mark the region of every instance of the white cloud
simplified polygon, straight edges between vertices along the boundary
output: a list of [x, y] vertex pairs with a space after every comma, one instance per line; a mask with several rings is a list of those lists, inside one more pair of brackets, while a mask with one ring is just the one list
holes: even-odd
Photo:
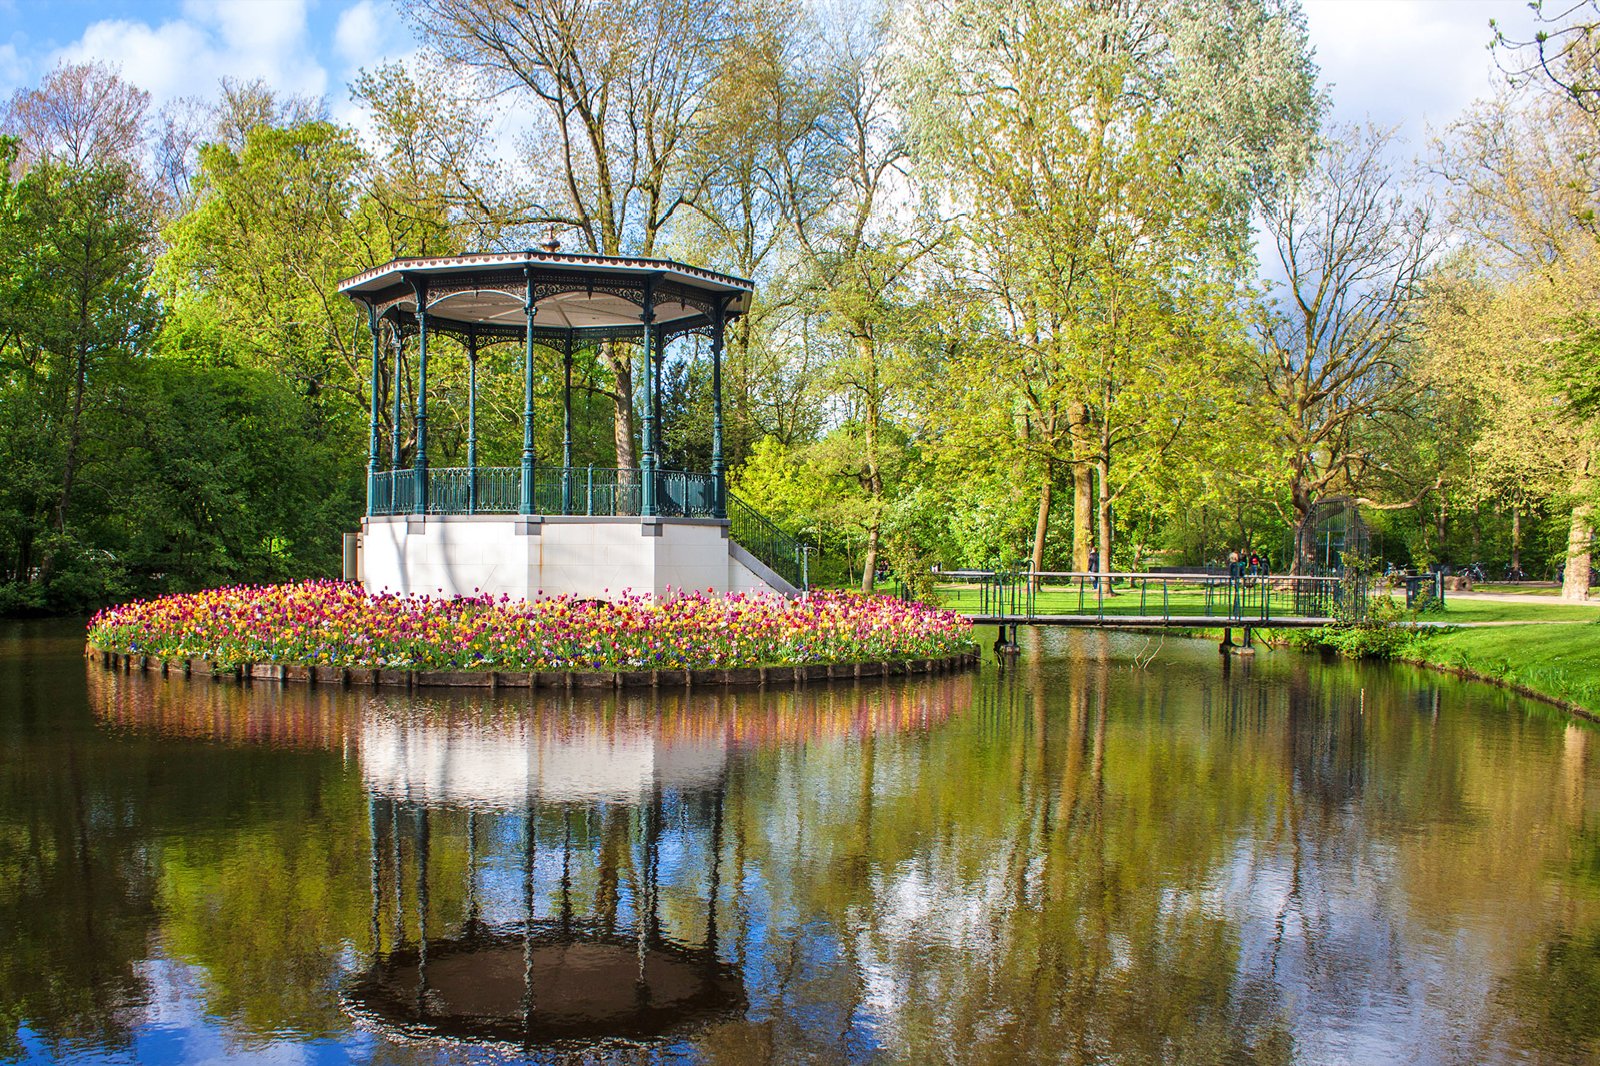
[[360, 0], [339, 15], [333, 39], [337, 53], [352, 69], [369, 65], [383, 57], [386, 43], [386, 24], [372, 0]]
[[156, 29], [142, 23], [106, 19], [92, 24], [78, 41], [59, 51], [54, 61], [75, 62], [100, 61], [120, 68], [122, 77], [151, 93], [158, 103], [194, 91], [195, 68], [207, 51], [205, 34], [187, 22], [168, 22]]
[[1420, 150], [1429, 125], [1436, 130], [1456, 117], [1474, 99], [1488, 94], [1493, 88], [1494, 61], [1487, 48], [1491, 37], [1490, 18], [1516, 27], [1528, 21], [1524, 0], [1308, 0], [1304, 4], [1310, 36], [1325, 85], [1330, 85], [1335, 118], [1343, 123], [1370, 120], [1383, 127], [1398, 126], [1413, 151]]
[[299, 0], [263, 0], [254, 4], [221, 0], [188, 0], [183, 9], [184, 17], [163, 22], [158, 26], [131, 20], [102, 20], [89, 25], [78, 40], [58, 51], [50, 62], [97, 60], [119, 66], [124, 79], [150, 92], [156, 107], [178, 96], [212, 97], [223, 76], [246, 81], [260, 78], [281, 92], [319, 97], [328, 90], [328, 74], [316, 58], [308, 40], [305, 4]]
[[0, 44], [0, 99], [7, 97], [16, 90], [22, 87], [26, 79], [26, 65], [13, 44]]
[[[332, 36], [333, 52], [344, 65], [338, 80], [347, 90], [362, 69], [370, 70], [384, 63], [398, 63], [413, 71], [421, 61], [421, 52], [400, 15], [379, 0], [358, 0], [339, 13]], [[335, 122], [354, 128], [363, 141], [371, 144], [375, 130], [371, 115], [353, 101], [348, 91], [335, 90], [330, 97], [330, 113]]]

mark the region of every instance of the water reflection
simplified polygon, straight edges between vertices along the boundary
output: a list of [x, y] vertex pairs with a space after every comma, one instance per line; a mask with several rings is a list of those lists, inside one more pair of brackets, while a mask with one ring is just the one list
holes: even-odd
[[[744, 1011], [745, 1000], [739, 973], [718, 955], [723, 818], [731, 729], [714, 729], [715, 718], [686, 724], [683, 708], [663, 720], [595, 715], [594, 705], [499, 716], [440, 713], [374, 702], [360, 725], [362, 775], [370, 806], [372, 921], [376, 959], [347, 984], [346, 1005], [357, 1019], [406, 1034], [507, 1043], [526, 1048], [562, 1040], [650, 1040]], [[685, 881], [685, 864], [662, 865], [666, 854], [698, 853], [709, 864], [705, 888]], [[464, 877], [464, 898], [437, 906], [440, 876], [451, 886]], [[663, 922], [663, 889], [677, 900]], [[416, 914], [414, 936], [405, 924], [408, 907]], [[519, 866], [515, 885], [505, 874]]]
[[342, 1007], [360, 1026], [388, 1037], [446, 1038], [535, 1049], [560, 1044], [648, 1049], [743, 1018], [748, 1005], [740, 960], [751, 952], [750, 910], [738, 899], [745, 885], [724, 886], [724, 864], [743, 864], [750, 820], [724, 825], [730, 786], [750, 758], [792, 745], [859, 747], [878, 738], [924, 731], [971, 705], [973, 677], [739, 691], [428, 696], [190, 684], [90, 670], [90, 698], [102, 721], [124, 731], [264, 747], [334, 750], [357, 766], [367, 809], [369, 927], [360, 965], [340, 980]]
[[1029, 635], [1021, 662], [973, 676], [764, 692], [416, 695], [203, 684], [90, 671], [71, 653], [10, 653], [0, 632], [0, 955], [0, 1057], [157, 1061], [322, 1054], [365, 1061], [574, 1061], [1574, 1062], [1600, 1053], [1592, 1006], [1600, 981], [1600, 792], [1591, 730], [1454, 679], [1264, 652], [1223, 672], [1213, 645], [1101, 634]]

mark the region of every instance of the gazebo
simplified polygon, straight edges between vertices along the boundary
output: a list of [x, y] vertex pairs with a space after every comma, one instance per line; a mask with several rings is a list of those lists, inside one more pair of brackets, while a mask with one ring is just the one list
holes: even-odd
[[[672, 261], [532, 251], [395, 260], [342, 282], [340, 291], [366, 307], [373, 345], [366, 516], [360, 533], [358, 573], [369, 591], [449, 595], [483, 592], [532, 599], [541, 595], [616, 596], [626, 591], [659, 598], [674, 589], [796, 592], [801, 584], [798, 544], [728, 492], [723, 454], [722, 359], [726, 324], [748, 311], [754, 287], [749, 281]], [[640, 463], [634, 468], [579, 466], [573, 453], [572, 380], [574, 353], [609, 341], [638, 344], [641, 358]], [[660, 461], [661, 380], [665, 354], [673, 342], [693, 335], [710, 341], [713, 411], [710, 470], [666, 470]], [[477, 461], [477, 361], [482, 347], [498, 343], [521, 344], [524, 382], [521, 461], [518, 467], [480, 467]], [[468, 359], [468, 428], [465, 467], [431, 467], [428, 450], [429, 342], [442, 334], [462, 342]], [[563, 444], [559, 466], [535, 455], [535, 367], [540, 348], [560, 359], [563, 369]], [[394, 371], [402, 344], [415, 343], [416, 393], [410, 412], [415, 459], [402, 469], [403, 392], [394, 373], [388, 469], [383, 466], [381, 403], [385, 333], [395, 340]]]

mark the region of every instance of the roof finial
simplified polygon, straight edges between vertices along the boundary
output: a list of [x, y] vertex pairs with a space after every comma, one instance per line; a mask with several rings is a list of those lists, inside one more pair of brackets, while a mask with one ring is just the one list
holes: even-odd
[[561, 243], [558, 238], [556, 226], [552, 223], [549, 227], [546, 239], [540, 246], [545, 252], [552, 254], [558, 253], [561, 247]]

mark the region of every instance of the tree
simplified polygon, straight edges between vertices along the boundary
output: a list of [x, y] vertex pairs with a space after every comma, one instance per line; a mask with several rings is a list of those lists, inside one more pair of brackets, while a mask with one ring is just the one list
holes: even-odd
[[[1497, 419], [1491, 438], [1501, 452], [1528, 451], [1533, 462], [1553, 450], [1566, 482], [1560, 494], [1570, 511], [1563, 594], [1568, 599], [1587, 599], [1594, 532], [1593, 510], [1600, 471], [1600, 428], [1586, 399], [1600, 383], [1593, 354], [1593, 310], [1600, 283], [1600, 164], [1592, 148], [1600, 137], [1600, 115], [1562, 89], [1507, 92], [1478, 106], [1453, 128], [1439, 150], [1438, 167], [1452, 185], [1452, 220], [1472, 239], [1483, 282], [1499, 295], [1479, 304], [1499, 333], [1509, 308], [1528, 317], [1512, 329], [1521, 363], [1511, 370], [1504, 392], [1491, 397], [1490, 411]], [[1463, 381], [1482, 371], [1485, 352], [1469, 338], [1446, 347], [1447, 357], [1457, 359]], [[1574, 51], [1567, 70], [1574, 84], [1593, 74], [1594, 53]]]
[[363, 183], [363, 210], [372, 217], [369, 242], [400, 255], [424, 256], [491, 247], [501, 238], [515, 207], [505, 202], [504, 177], [495, 161], [490, 124], [481, 107], [465, 94], [451, 90], [448, 71], [438, 66], [418, 63], [413, 71], [397, 63], [362, 72], [352, 85], [352, 95], [372, 116], [380, 149]]
[[[1269, 306], [1254, 357], [1270, 438], [1287, 484], [1297, 538], [1296, 569], [1312, 564], [1313, 517], [1318, 500], [1332, 494], [1361, 492], [1383, 460], [1373, 438], [1387, 420], [1407, 418], [1419, 392], [1408, 361], [1424, 267], [1435, 242], [1426, 208], [1411, 199], [1386, 156], [1392, 137], [1382, 131], [1345, 129], [1323, 147], [1312, 170], [1263, 200], [1261, 214], [1283, 273], [1282, 296]], [[1414, 504], [1427, 485], [1402, 507]]]
[[112, 67], [99, 63], [57, 65], [36, 88], [17, 90], [6, 109], [0, 131], [16, 138], [18, 151], [12, 166], [23, 171], [43, 162], [74, 169], [117, 163], [136, 173], [145, 143], [149, 94], [123, 81]]
[[1539, 26], [1530, 40], [1518, 40], [1508, 35], [1496, 20], [1490, 19], [1497, 61], [1514, 86], [1542, 80], [1566, 94], [1572, 103], [1589, 112], [1600, 111], [1600, 80], [1595, 77], [1594, 63], [1600, 47], [1600, 0], [1564, 0], [1557, 11], [1547, 11], [1544, 0], [1531, 0], [1529, 5]]
[[[0, 335], [0, 445], [9, 475], [0, 492], [10, 519], [3, 540], [6, 576], [15, 583], [48, 585], [83, 560], [78, 521], [103, 509], [100, 505], [84, 508], [85, 475], [94, 474], [90, 488], [102, 491], [114, 480], [114, 448], [108, 448], [104, 422], [122, 372], [149, 348], [159, 321], [155, 300], [146, 290], [149, 267], [145, 251], [154, 226], [148, 202], [128, 169], [116, 163], [80, 169], [46, 161], [32, 166], [17, 183], [0, 182]], [[0, 168], [9, 173], [17, 156], [17, 142], [0, 140]], [[98, 593], [84, 589], [89, 603]]]
[[[1171, 443], [1177, 391], [1153, 386], [1181, 367], [1166, 344], [1164, 315], [1215, 307], [1217, 295], [1240, 278], [1252, 195], [1297, 166], [1317, 109], [1303, 25], [1292, 12], [1275, 3], [1102, 4], [1041, 0], [1005, 5], [979, 0], [928, 0], [914, 7], [901, 43], [906, 60], [900, 73], [921, 159], [961, 225], [957, 285], [994, 310], [969, 318], [980, 338], [962, 349], [994, 368], [1003, 401], [1039, 484], [1033, 559], [1042, 565], [1057, 472], [1073, 472], [1075, 566], [1087, 567], [1096, 474], [1101, 561], [1109, 569], [1111, 508], [1120, 490], [1112, 454], [1129, 447]], [[1197, 339], [1214, 320], [1208, 310], [1176, 331]]]
[[337, 292], [338, 284], [352, 273], [392, 258], [389, 246], [364, 244], [353, 220], [366, 159], [351, 133], [320, 121], [283, 128], [259, 124], [248, 131], [240, 148], [212, 142], [201, 149], [195, 204], [166, 228], [167, 249], [156, 276], [167, 305], [181, 321], [208, 321], [242, 341], [235, 347], [250, 364], [273, 369], [292, 381], [301, 393], [324, 405], [325, 416], [335, 423], [364, 415], [370, 371], [357, 333], [366, 325], [354, 306]]
[[777, 157], [780, 197], [795, 239], [805, 292], [802, 296], [818, 327], [834, 341], [834, 355], [820, 375], [837, 402], [845, 427], [833, 436], [852, 444], [833, 453], [837, 473], [854, 482], [861, 498], [858, 523], [864, 533], [862, 591], [872, 589], [892, 480], [886, 476], [893, 450], [891, 422], [916, 372], [908, 349], [918, 311], [911, 273], [944, 237], [944, 225], [929, 213], [903, 203], [910, 192], [903, 132], [885, 81], [881, 46], [886, 24], [866, 19], [842, 32], [826, 67], [835, 105], [817, 117], [801, 144]]
[[691, 169], [706, 176], [691, 212], [677, 219], [670, 244], [689, 262], [705, 263], [757, 283], [752, 308], [729, 327], [724, 356], [725, 454], [731, 468], [743, 463], [759, 440], [770, 435], [787, 445], [798, 444], [822, 429], [814, 399], [819, 386], [820, 360], [803, 335], [816, 324], [814, 310], [804, 299], [805, 280], [795, 270], [798, 252], [785, 202], [785, 159], [809, 171], [818, 146], [817, 129], [837, 102], [829, 69], [830, 49], [816, 20], [792, 0], [769, 0], [744, 7], [742, 32], [721, 44], [720, 72], [710, 88], [701, 135], [696, 138]]
[[[734, 7], [725, 0], [502, 0], [424, 0], [414, 8], [417, 32], [449, 60], [489, 77], [492, 90], [527, 102], [541, 121], [530, 134], [527, 149], [536, 176], [518, 220], [524, 227], [557, 226], [576, 234], [589, 252], [654, 256], [666, 226], [701, 193], [705, 175], [693, 166], [695, 140], [704, 126], [711, 88], [720, 70], [720, 45], [734, 36]], [[619, 345], [606, 345], [605, 356], [613, 377], [614, 435], [617, 466], [635, 467], [632, 353]]]
[[287, 128], [329, 119], [325, 100], [277, 93], [260, 78], [244, 82], [225, 76], [219, 83], [219, 96], [215, 101], [191, 97], [178, 98], [163, 107], [157, 117], [153, 161], [155, 183], [174, 215], [192, 207], [193, 184], [200, 167], [199, 151], [203, 145], [218, 144], [242, 153], [249, 132], [261, 126]]

